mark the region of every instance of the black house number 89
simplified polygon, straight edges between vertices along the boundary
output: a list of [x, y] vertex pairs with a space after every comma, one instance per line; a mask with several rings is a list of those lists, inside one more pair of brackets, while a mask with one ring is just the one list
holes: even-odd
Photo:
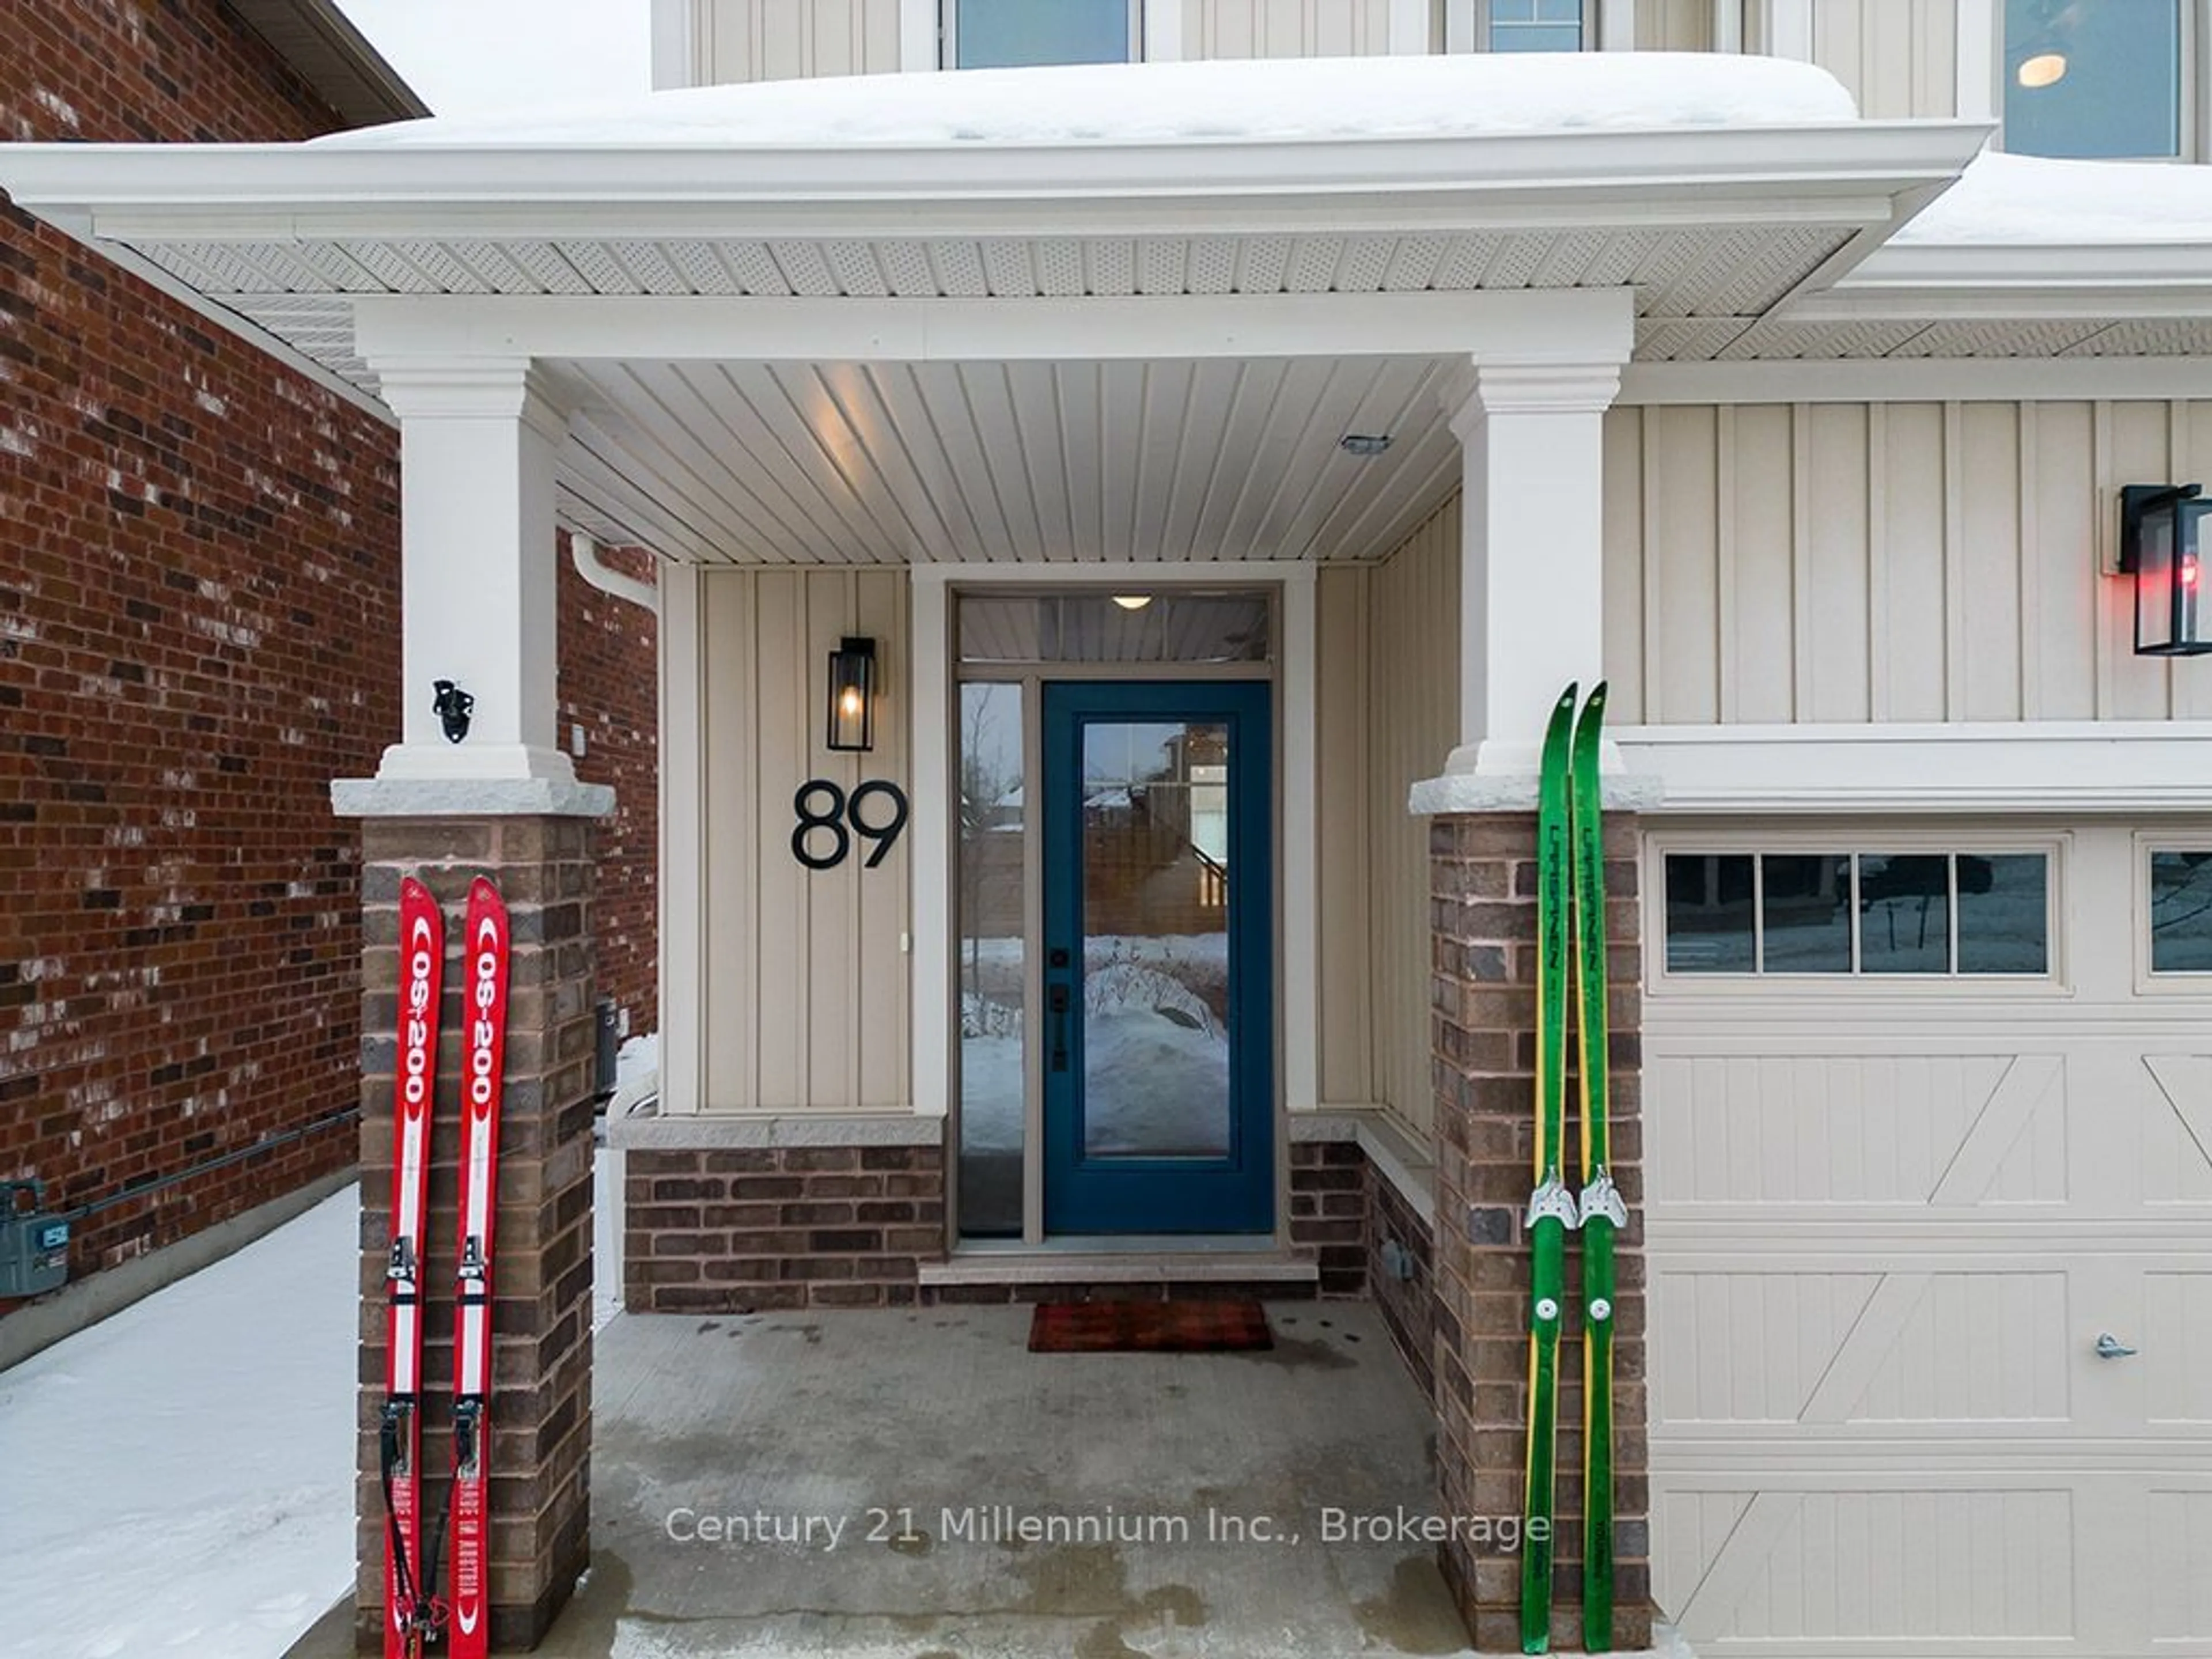
[[[884, 780], [861, 783], [848, 795], [840, 785], [824, 778], [802, 783], [793, 797], [797, 822], [789, 841], [794, 859], [810, 870], [829, 870], [841, 866], [851, 854], [854, 836], [873, 843], [863, 867], [872, 870], [885, 859], [907, 824], [909, 811], [908, 798], [897, 786]], [[884, 803], [872, 822], [870, 802]], [[817, 851], [817, 836], [829, 838], [826, 850]]]

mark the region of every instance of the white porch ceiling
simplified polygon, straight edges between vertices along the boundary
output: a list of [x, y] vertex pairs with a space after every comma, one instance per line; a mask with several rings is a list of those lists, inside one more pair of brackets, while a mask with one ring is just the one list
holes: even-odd
[[[1436, 391], [1443, 366], [1430, 359], [1271, 357], [1247, 360], [805, 364], [569, 362], [550, 365], [556, 384], [580, 410], [564, 462], [569, 517], [603, 537], [647, 540], [678, 556], [708, 562], [901, 564], [945, 561], [1379, 559], [1444, 499], [1458, 477], [1459, 453]], [[1353, 432], [1391, 435], [1387, 453], [1364, 460], [1344, 453], [1338, 440]]]
[[[1572, 289], [1634, 296], [1637, 360], [1648, 364], [1857, 359], [1909, 375], [1949, 359], [2212, 356], [2212, 295], [2205, 247], [1897, 246], [1887, 239], [1960, 176], [1984, 136], [1974, 123], [1834, 124], [1140, 143], [629, 147], [544, 141], [459, 147], [8, 146], [0, 169], [16, 201], [359, 398], [379, 393], [374, 351], [396, 372], [434, 335], [440, 349], [529, 357], [544, 365], [576, 418], [562, 459], [565, 510], [580, 526], [699, 561], [886, 562], [956, 559], [1362, 559], [1380, 556], [1449, 490], [1457, 466], [1434, 383], [1466, 362], [1465, 296], [1540, 301]], [[1327, 296], [1336, 311], [1326, 338], [1279, 326], [1259, 345], [1227, 307], [1297, 307]], [[1061, 319], [1002, 353], [975, 319]], [[1354, 430], [1389, 432], [1389, 453], [1361, 464], [1336, 446]], [[1433, 305], [1443, 325], [1394, 334], [1376, 318]], [[1158, 319], [1204, 314], [1213, 337], [1196, 344]]]

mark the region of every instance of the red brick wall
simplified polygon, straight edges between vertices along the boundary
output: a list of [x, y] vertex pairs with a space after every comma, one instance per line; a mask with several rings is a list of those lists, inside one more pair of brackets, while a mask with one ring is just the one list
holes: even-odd
[[0, 56], [0, 136], [20, 141], [78, 139], [103, 142], [249, 142], [307, 138], [345, 125], [253, 31], [214, 0], [9, 0], [0, 30], [9, 46]]
[[[596, 830], [596, 898], [593, 912], [597, 994], [628, 1009], [632, 1035], [657, 1031], [657, 619], [652, 611], [591, 586], [574, 569], [566, 534], [560, 537], [559, 602], [561, 742], [573, 755], [574, 726], [584, 727], [585, 754], [574, 761], [580, 780], [614, 786], [617, 811]], [[656, 562], [641, 550], [606, 550], [604, 560], [624, 574], [651, 582]]]
[[[368, 774], [398, 730], [397, 446], [392, 428], [0, 201], [0, 1179], [38, 1176], [58, 1208], [102, 1200], [325, 1120], [356, 1104], [360, 1037], [359, 829], [330, 813], [328, 780]], [[55, 0], [0, 13], [0, 140], [285, 140], [340, 125], [307, 86], [216, 0]], [[604, 835], [602, 979], [630, 1007], [633, 1030], [653, 1030], [654, 679], [652, 617], [586, 587], [571, 571], [562, 578], [563, 711], [587, 728], [583, 776], [617, 785], [623, 811]], [[355, 1130], [343, 1122], [91, 1215], [78, 1224], [73, 1278], [171, 1242], [350, 1163]]]
[[[102, 1198], [349, 1108], [357, 1067], [357, 842], [328, 810], [327, 780], [369, 769], [396, 724], [396, 471], [391, 429], [8, 206], [0, 206], [0, 1176], [39, 1176], [62, 1206]], [[212, 0], [9, 5], [0, 63], [0, 134], [13, 139], [289, 139], [332, 128], [337, 119], [249, 31]], [[265, 1155], [104, 1211], [79, 1224], [76, 1276], [207, 1225], [349, 1162], [356, 1137], [342, 1122]]]

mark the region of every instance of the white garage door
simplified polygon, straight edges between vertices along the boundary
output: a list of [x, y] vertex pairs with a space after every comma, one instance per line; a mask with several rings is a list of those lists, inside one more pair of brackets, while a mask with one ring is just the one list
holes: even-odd
[[[1653, 1556], [1656, 1599], [1701, 1654], [2212, 1656], [2212, 975], [2151, 971], [2154, 917], [2164, 966], [2191, 963], [2197, 927], [2212, 939], [2212, 859], [2203, 860], [2204, 917], [2195, 915], [2196, 852], [2212, 851], [2212, 833], [2148, 838], [2125, 829], [2006, 828], [2002, 837], [1861, 824], [1761, 836], [1671, 828], [1650, 838], [1645, 1036]], [[2135, 1354], [2098, 1356], [2101, 1335]]]

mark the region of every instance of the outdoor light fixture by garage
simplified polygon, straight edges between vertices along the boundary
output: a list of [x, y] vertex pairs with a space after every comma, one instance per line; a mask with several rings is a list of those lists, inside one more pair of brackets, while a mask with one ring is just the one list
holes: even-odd
[[876, 646], [872, 638], [847, 636], [829, 657], [829, 708], [826, 745], [833, 751], [867, 751], [872, 750], [875, 696]]
[[2203, 525], [2212, 511], [2212, 502], [2199, 499], [2201, 485], [2128, 485], [2122, 489], [2119, 570], [2134, 577], [2136, 602], [2136, 653], [2140, 655], [2184, 656], [2212, 653], [2212, 640], [2204, 637], [2202, 623], [2202, 573]]

